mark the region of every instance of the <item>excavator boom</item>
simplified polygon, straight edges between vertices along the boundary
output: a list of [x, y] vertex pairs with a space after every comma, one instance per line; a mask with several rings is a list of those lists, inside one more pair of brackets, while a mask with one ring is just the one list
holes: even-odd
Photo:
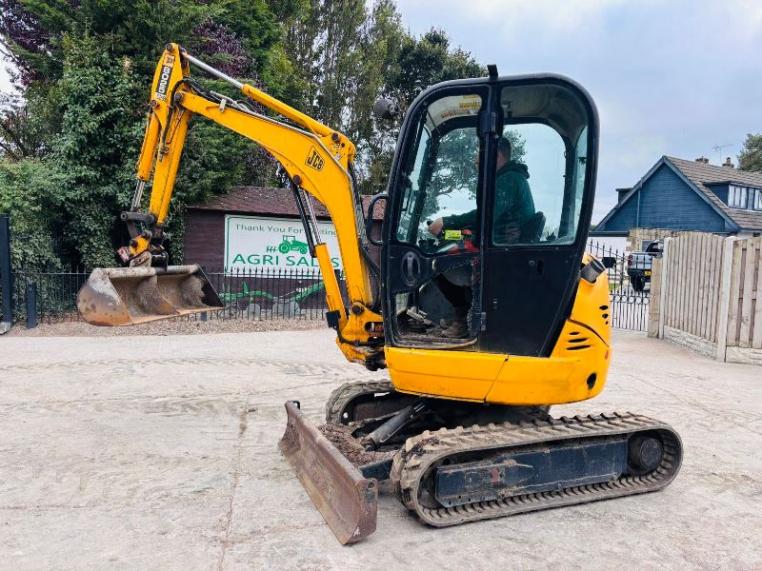
[[[191, 118], [201, 116], [254, 141], [277, 159], [287, 174], [305, 226], [311, 254], [317, 259], [323, 277], [331, 322], [338, 335], [340, 347], [348, 359], [368, 365], [380, 359], [382, 341], [371, 332], [380, 328], [378, 285], [366, 250], [367, 242], [359, 197], [355, 193], [352, 170], [356, 147], [346, 137], [251, 85], [237, 81], [194, 57], [176, 44], [168, 44], [158, 64], [153, 79], [147, 126], [137, 167], [137, 183], [130, 210], [121, 214], [132, 238], [128, 247], [119, 250], [127, 268], [95, 269], [78, 296], [78, 309], [85, 320], [93, 324], [110, 326], [142, 323], [191, 313], [221, 309], [223, 304], [199, 265], [168, 266], [168, 254], [164, 247], [164, 232], [180, 160]], [[321, 239], [309, 197], [324, 204], [334, 222], [346, 277], [349, 308], [345, 304], [326, 244]], [[192, 65], [231, 85], [241, 92], [243, 100], [236, 100], [205, 89], [189, 74]], [[148, 181], [152, 183], [147, 213], [142, 210], [143, 194]], [[272, 114], [261, 113], [262, 107]]]

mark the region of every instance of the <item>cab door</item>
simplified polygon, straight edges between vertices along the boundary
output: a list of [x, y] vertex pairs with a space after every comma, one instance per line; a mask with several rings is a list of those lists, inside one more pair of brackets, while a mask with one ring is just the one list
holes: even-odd
[[[385, 216], [382, 273], [384, 288], [384, 312], [386, 344], [405, 347], [475, 348], [481, 331], [481, 267], [482, 251], [479, 243], [482, 233], [485, 141], [488, 136], [480, 126], [489, 108], [489, 87], [485, 79], [439, 85], [428, 90], [412, 104], [403, 124], [389, 188], [389, 207]], [[461, 336], [448, 337], [442, 333], [459, 317], [467, 316], [468, 327]], [[461, 225], [432, 233], [440, 220], [460, 219]]]
[[[486, 319], [479, 345], [482, 351], [529, 356], [546, 356], [551, 353], [564, 322], [569, 315], [579, 279], [581, 262], [587, 238], [593, 201], [597, 152], [598, 126], [594, 104], [585, 91], [569, 80], [555, 76], [535, 76], [502, 81], [496, 88], [495, 101], [501, 124], [494, 148], [495, 160], [490, 162], [485, 208], [484, 271], [483, 305]], [[509, 148], [509, 157], [501, 156], [501, 148]]]

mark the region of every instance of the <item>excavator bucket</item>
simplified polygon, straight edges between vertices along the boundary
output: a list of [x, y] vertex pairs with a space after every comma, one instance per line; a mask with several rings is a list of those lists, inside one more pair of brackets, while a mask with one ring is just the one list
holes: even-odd
[[365, 478], [317, 428], [304, 417], [297, 402], [289, 401], [285, 404], [288, 418], [286, 431], [278, 446], [292, 466], [307, 493], [340, 543], [345, 544], [358, 542], [375, 531], [377, 510], [377, 480]]
[[183, 265], [164, 268], [144, 267], [112, 268], [99, 268], [94, 270], [79, 292], [77, 298], [77, 307], [84, 320], [94, 325], [113, 326], [135, 324], [206, 311], [220, 309], [224, 307], [219, 297], [199, 265]]

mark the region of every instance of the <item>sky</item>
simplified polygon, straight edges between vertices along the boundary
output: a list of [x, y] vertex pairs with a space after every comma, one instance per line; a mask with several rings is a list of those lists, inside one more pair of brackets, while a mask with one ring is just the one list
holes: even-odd
[[[550, 71], [570, 76], [582, 84], [596, 100], [601, 122], [600, 160], [594, 221], [598, 221], [616, 202], [615, 188], [633, 186], [663, 154], [691, 159], [704, 155], [718, 165], [729, 155], [735, 163], [746, 133], [762, 133], [762, 0], [396, 0], [405, 25], [413, 34], [423, 34], [433, 26], [446, 30], [454, 45], [469, 50], [481, 64], [496, 63], [501, 75]], [[0, 64], [0, 91], [7, 92], [12, 87], [4, 66]]]
[[470, 51], [481, 64], [496, 63], [500, 75], [542, 72], [562, 73], [581, 83], [593, 96], [599, 111], [601, 130], [599, 171], [593, 222], [600, 220], [616, 202], [616, 188], [633, 186], [663, 154], [689, 159], [705, 156], [718, 165], [729, 155], [734, 163], [747, 133], [762, 133], [762, 0], [397, 0], [404, 24], [412, 34], [420, 35], [433, 27], [444, 28], [454, 45]]
[[13, 91], [12, 83], [8, 74], [7, 64], [0, 59], [0, 92], [7, 93]]

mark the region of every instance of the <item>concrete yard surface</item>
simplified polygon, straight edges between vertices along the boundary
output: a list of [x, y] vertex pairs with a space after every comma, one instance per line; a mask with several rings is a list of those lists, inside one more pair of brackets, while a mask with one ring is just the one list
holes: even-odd
[[661, 492], [436, 530], [422, 525], [390, 494], [380, 498], [377, 532], [362, 543], [346, 548], [338, 544], [276, 447], [285, 425], [284, 400], [298, 398], [307, 414], [318, 423], [329, 391], [345, 381], [385, 377], [343, 361], [330, 330], [185, 336], [0, 338], [0, 567], [4, 569], [385, 569], [762, 569], [762, 368], [719, 363], [637, 333], [615, 332], [614, 357], [606, 391], [592, 401], [554, 408], [554, 415], [619, 411], [642, 412], [674, 425], [683, 438], [686, 458], [675, 482]]

